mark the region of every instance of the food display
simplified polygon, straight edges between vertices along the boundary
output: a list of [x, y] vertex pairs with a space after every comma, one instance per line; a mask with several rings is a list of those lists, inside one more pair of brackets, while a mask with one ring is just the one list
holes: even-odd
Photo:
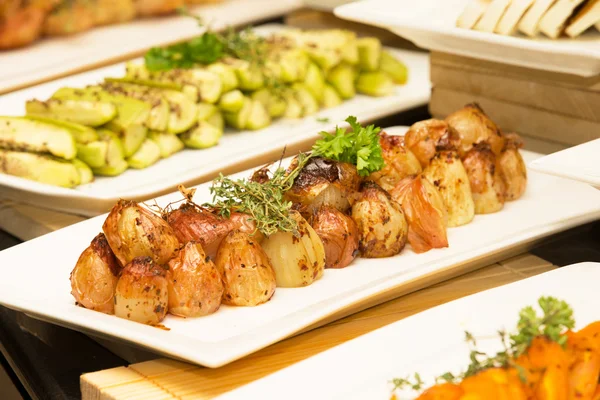
[[518, 32], [532, 38], [542, 35], [552, 39], [557, 39], [561, 37], [576, 38], [591, 28], [600, 30], [600, 1], [596, 0], [469, 0], [456, 23], [457, 27], [505, 35], [512, 35]]
[[4, 50], [24, 47], [43, 37], [49, 37], [69, 35], [90, 30], [95, 27], [126, 22], [138, 18], [171, 14], [175, 13], [179, 7], [196, 4], [213, 3], [221, 0], [3, 0], [0, 6], [0, 50]]
[[[256, 131], [268, 126], [278, 119], [297, 119], [313, 115], [322, 109], [335, 107], [358, 94], [369, 96], [385, 96], [395, 93], [397, 86], [407, 83], [408, 73], [406, 66], [383, 48], [378, 38], [358, 37], [353, 32], [344, 30], [301, 30], [289, 28], [262, 37], [250, 29], [239, 32], [231, 30], [221, 33], [209, 31], [190, 41], [148, 51], [143, 61], [127, 63], [125, 75], [106, 77], [103, 81], [84, 87], [61, 87], [48, 98], [27, 100], [25, 116], [0, 117], [0, 172], [47, 184], [70, 188], [91, 182], [96, 176], [115, 177], [130, 169], [144, 169], [185, 149], [206, 149], [217, 145], [226, 129]], [[55, 173], [46, 173], [51, 168]]]
[[526, 190], [527, 174], [519, 149], [520, 143], [516, 134], [502, 132], [477, 104], [470, 104], [442, 120], [431, 120], [415, 123], [404, 136], [391, 136], [372, 125], [362, 127], [353, 116], [346, 118], [351, 130], [338, 127], [334, 133], [323, 132], [310, 151], [294, 156], [286, 167], [282, 161], [259, 168], [246, 179], [233, 179], [220, 175], [209, 188], [213, 201], [201, 204], [194, 203], [195, 190], [180, 186], [181, 200], [163, 207], [142, 205], [128, 200], [120, 200], [109, 213], [99, 234], [82, 253], [71, 274], [72, 294], [79, 306], [146, 324], [159, 325], [168, 313], [176, 316], [199, 317], [216, 312], [222, 304], [230, 306], [258, 306], [277, 297], [277, 288], [302, 288], [316, 283], [331, 269], [351, 268], [356, 257], [371, 258], [393, 257], [403, 252], [408, 245], [416, 253], [448, 247], [447, 229], [471, 223], [475, 215], [500, 212], [506, 202], [518, 200]]
[[397, 395], [398, 390], [420, 391], [417, 400], [501, 399], [529, 400], [546, 399], [571, 399], [594, 400], [600, 398], [600, 321], [592, 322], [578, 331], [574, 331], [575, 323], [572, 309], [566, 302], [553, 297], [545, 296], [538, 299], [538, 305], [542, 312], [541, 316], [531, 305], [520, 310], [517, 326], [515, 332], [498, 331], [498, 339], [502, 345], [502, 350], [491, 356], [478, 349], [478, 342], [491, 338], [476, 338], [471, 332], [464, 332], [471, 353], [464, 358], [470, 359], [470, 363], [463, 373], [447, 372], [434, 379], [437, 383], [432, 386], [425, 386], [423, 379], [418, 373], [408, 377], [394, 379], [393, 400], [408, 398]]

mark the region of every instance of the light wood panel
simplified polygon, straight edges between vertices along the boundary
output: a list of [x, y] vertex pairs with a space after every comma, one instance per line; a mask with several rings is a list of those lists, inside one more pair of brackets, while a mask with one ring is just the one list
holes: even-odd
[[[163, 358], [130, 365], [126, 368], [111, 369], [82, 375], [81, 382], [83, 395], [82, 400], [97, 399], [125, 399], [139, 387], [139, 394], [150, 400], [167, 398], [172, 399], [210, 399], [261, 378], [347, 341], [424, 310], [475, 293], [549, 271], [557, 267], [533, 255], [525, 254], [509, 259], [379, 305], [278, 343], [238, 361], [217, 369], [204, 368]], [[125, 386], [122, 392], [118, 390], [119, 386]], [[138, 375], [144, 378], [139, 380]]]

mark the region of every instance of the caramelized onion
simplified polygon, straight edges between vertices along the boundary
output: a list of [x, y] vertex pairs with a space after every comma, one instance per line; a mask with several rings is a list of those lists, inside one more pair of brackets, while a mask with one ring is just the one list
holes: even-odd
[[72, 290], [71, 292], [77, 303], [83, 307], [108, 314], [113, 314], [114, 310], [114, 296], [119, 274], [121, 269], [108, 243], [104, 234], [100, 232], [92, 241], [89, 247], [83, 251], [70, 275], [71, 286]]
[[167, 271], [154, 262], [151, 257], [137, 257], [124, 267], [116, 287], [114, 302], [114, 310], [116, 316], [149, 325], [156, 325], [164, 319], [168, 310], [168, 288]]
[[462, 158], [475, 144], [484, 142], [488, 144], [495, 155], [499, 155], [504, 147], [504, 138], [500, 130], [493, 121], [489, 118], [478, 104], [469, 104], [461, 109], [447, 116], [445, 120], [451, 128], [457, 132], [460, 138], [460, 145], [459, 152]]
[[148, 256], [157, 263], [162, 265], [167, 263], [175, 254], [179, 248], [180, 244], [171, 227], [163, 220], [148, 210], [139, 206], [133, 201], [120, 200], [111, 210], [103, 225], [103, 231], [111, 248], [121, 265], [125, 265], [131, 262], [136, 257]]
[[507, 201], [512, 201], [521, 197], [526, 190], [527, 182], [527, 171], [525, 163], [518, 149], [523, 148], [523, 143], [520, 137], [514, 133], [506, 134], [506, 145], [501, 154], [498, 161], [498, 166], [499, 172], [505, 184], [505, 196]]
[[359, 246], [362, 256], [366, 258], [377, 258], [390, 257], [401, 252], [407, 242], [408, 225], [401, 207], [396, 201], [392, 200], [389, 194], [374, 183], [368, 181], [363, 184], [363, 188], [352, 207], [352, 217], [357, 224], [359, 235]]
[[245, 233], [239, 230], [234, 230], [227, 235], [220, 245], [216, 260], [216, 265], [223, 278], [225, 290], [223, 296], [223, 303], [238, 306], [255, 306], [267, 302], [274, 294], [276, 287], [275, 272], [267, 255], [258, 242]]
[[324, 246], [326, 257], [325, 268], [343, 268], [347, 266], [354, 260], [358, 253], [359, 241], [358, 229], [353, 219], [335, 208], [324, 206], [318, 210], [311, 220], [311, 225], [322, 241]]
[[385, 133], [380, 133], [380, 143], [385, 164], [381, 170], [370, 174], [369, 179], [374, 181], [385, 190], [390, 190], [401, 180], [405, 177], [420, 173], [422, 170], [420, 162], [412, 152], [405, 147], [404, 141], [404, 137], [394, 135], [390, 136]]
[[254, 223], [249, 215], [240, 213], [232, 213], [229, 219], [223, 218], [208, 210], [199, 208], [191, 204], [185, 203], [180, 208], [169, 213], [166, 219], [168, 223], [181, 243], [186, 243], [192, 241], [199, 242], [207, 255], [214, 260], [216, 256], [220, 243], [231, 230], [238, 229], [246, 233], [251, 234], [254, 239], [260, 242], [263, 238], [262, 234], [256, 228]]
[[496, 157], [487, 143], [477, 143], [467, 153], [462, 161], [469, 180], [475, 208], [475, 214], [484, 214], [493, 213], [501, 210], [504, 205], [505, 184], [496, 167]]
[[434, 186], [428, 181], [420, 175], [408, 177], [401, 181], [395, 188], [390, 191], [392, 198], [398, 202], [402, 207], [408, 222], [408, 240], [413, 250], [417, 253], [422, 253], [434, 248], [443, 248], [448, 247], [447, 232], [446, 233], [447, 221], [447, 212], [442, 197]]
[[430, 119], [428, 120], [420, 121], [412, 125], [406, 133], [404, 137], [404, 143], [407, 149], [412, 152], [419, 162], [424, 169], [439, 151], [446, 151], [457, 150], [460, 145], [460, 138], [456, 132], [445, 121], [436, 119]]
[[215, 312], [219, 309], [224, 289], [220, 274], [213, 262], [206, 256], [200, 244], [192, 241], [187, 243], [169, 263], [168, 290], [168, 297], [169, 313], [185, 317], [195, 317], [207, 315]]

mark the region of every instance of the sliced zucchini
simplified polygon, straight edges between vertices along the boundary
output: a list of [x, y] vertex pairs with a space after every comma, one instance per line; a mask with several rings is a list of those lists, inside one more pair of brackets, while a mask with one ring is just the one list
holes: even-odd
[[281, 96], [271, 93], [267, 88], [263, 88], [252, 93], [251, 99], [261, 102], [266, 109], [269, 114], [272, 118], [276, 118], [282, 116], [285, 112], [287, 106], [285, 100]]
[[303, 109], [302, 105], [291, 92], [290, 94], [285, 96], [286, 108], [283, 117], [291, 119], [296, 119], [302, 117]]
[[393, 79], [388, 75], [380, 71], [374, 72], [364, 72], [360, 74], [356, 82], [356, 90], [360, 93], [376, 97], [385, 96], [393, 94], [395, 90], [395, 85]]
[[159, 148], [161, 158], [167, 158], [183, 149], [185, 146], [181, 139], [176, 135], [166, 133], [154, 132], [149, 132], [148, 138], [157, 144]]
[[204, 121], [200, 121], [197, 126], [189, 131], [182, 134], [181, 139], [187, 147], [198, 149], [205, 149], [217, 145], [223, 133], [223, 131]]
[[222, 113], [218, 111], [212, 115], [208, 118], [207, 117], [206, 122], [223, 131], [225, 127], [225, 121]]
[[238, 80], [239, 84], [239, 88], [246, 91], [254, 91], [259, 89], [264, 86], [265, 82], [265, 78], [263, 73], [258, 67], [252, 66], [248, 63], [237, 63], [235, 66], [235, 70]]
[[80, 160], [79, 159], [75, 159], [71, 161], [75, 166], [76, 167], [80, 177], [80, 184], [86, 184], [91, 182], [95, 179], [94, 178], [93, 172], [89, 166]]
[[321, 105], [325, 108], [330, 108], [335, 107], [342, 104], [343, 100], [335, 89], [330, 85], [326, 84], [324, 88], [322, 102], [321, 100]]
[[108, 102], [82, 100], [54, 99], [50, 99], [46, 101], [32, 100], [26, 102], [26, 114], [32, 116], [39, 116], [68, 121], [79, 124], [94, 127], [102, 125], [113, 119], [117, 114], [117, 110], [115, 106]]
[[319, 103], [311, 93], [306, 87], [305, 85], [298, 83], [292, 85], [293, 92], [296, 98], [302, 106], [302, 116], [307, 116], [315, 114], [319, 109]]
[[51, 124], [67, 129], [73, 136], [74, 140], [78, 143], [89, 143], [98, 140], [98, 136], [95, 129], [91, 128], [87, 126], [76, 123], [63, 120], [56, 119], [44, 116], [34, 115], [27, 115], [25, 118]]
[[45, 184], [69, 188], [77, 187], [81, 182], [81, 177], [78, 169], [73, 162], [64, 160], [49, 156], [26, 152], [13, 151], [0, 149], [0, 172]]
[[233, 90], [222, 95], [221, 99], [219, 101], [218, 105], [220, 109], [226, 112], [237, 112], [242, 108], [244, 101], [245, 95], [239, 90]]
[[112, 177], [117, 176], [123, 173], [130, 167], [126, 160], [122, 160], [117, 163], [113, 165], [107, 165], [103, 167], [97, 168], [92, 168], [94, 175], [103, 176], [108, 176]]
[[408, 69], [406, 65], [391, 54], [387, 51], [382, 51], [381, 55], [380, 64], [380, 70], [386, 73], [393, 79], [396, 84], [405, 84], [408, 79]]
[[47, 153], [68, 160], [75, 158], [77, 150], [75, 141], [70, 131], [60, 126], [22, 117], [0, 117], [0, 148], [18, 151], [28, 151], [42, 153]]
[[221, 81], [222, 92], [225, 93], [233, 90], [237, 88], [239, 84], [237, 76], [235, 70], [230, 66], [221, 62], [217, 62], [212, 64], [207, 67], [207, 70], [216, 74], [220, 77]]
[[162, 93], [168, 101], [170, 105], [170, 118], [169, 116], [167, 131], [175, 134], [183, 132], [191, 128], [196, 123], [198, 116], [197, 105], [181, 92], [170, 90], [163, 90]]
[[203, 103], [199, 103], [195, 106], [197, 106], [197, 120], [200, 121], [204, 121], [211, 117], [211, 116], [219, 111], [219, 110], [217, 106], [213, 104]]
[[261, 102], [253, 100], [251, 102], [251, 109], [250, 114], [248, 120], [246, 124], [246, 129], [253, 130], [258, 130], [263, 128], [271, 124], [271, 119], [269, 114]]
[[350, 65], [343, 63], [331, 69], [327, 75], [327, 82], [335, 89], [342, 99], [350, 99], [356, 95], [356, 89], [354, 84], [355, 76], [354, 68]]
[[379, 69], [382, 47], [380, 40], [374, 37], [364, 37], [357, 40], [359, 59], [359, 65], [362, 71], [375, 71]]
[[325, 82], [324, 76], [322, 72], [316, 64], [310, 62], [308, 68], [304, 82], [304, 85], [318, 102], [322, 100]]
[[252, 111], [252, 100], [248, 98], [244, 98], [244, 103], [241, 109], [234, 113], [222, 113], [226, 123], [233, 128], [241, 130], [245, 129], [249, 118]]
[[161, 154], [159, 146], [153, 141], [149, 139], [145, 139], [140, 147], [131, 157], [127, 158], [127, 162], [130, 167], [136, 169], [143, 169], [148, 167], [154, 164], [161, 158]]

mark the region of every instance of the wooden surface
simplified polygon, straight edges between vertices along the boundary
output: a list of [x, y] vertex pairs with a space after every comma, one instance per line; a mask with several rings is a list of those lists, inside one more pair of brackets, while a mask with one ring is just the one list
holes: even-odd
[[524, 254], [433, 286], [371, 308], [278, 343], [236, 362], [217, 369], [203, 368], [163, 358], [134, 364], [128, 366], [85, 374], [81, 378], [82, 400], [99, 399], [131, 399], [133, 394], [147, 400], [164, 399], [210, 399], [249, 383], [352, 339], [419, 312], [465, 296], [552, 270], [557, 267], [533, 255]]

